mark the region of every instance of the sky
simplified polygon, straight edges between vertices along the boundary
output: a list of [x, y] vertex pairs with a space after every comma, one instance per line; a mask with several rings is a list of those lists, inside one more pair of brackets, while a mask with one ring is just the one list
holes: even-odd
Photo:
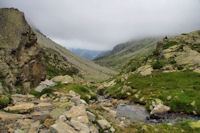
[[120, 43], [135, 39], [156, 36], [177, 35], [177, 34], [200, 30], [200, 0], [0, 0], [0, 7], [12, 7], [17, 8], [25, 13], [25, 16], [29, 23], [38, 29], [43, 33], [56, 42], [68, 48], [78, 48], [94, 50], [107, 50], [112, 49], [112, 47]]

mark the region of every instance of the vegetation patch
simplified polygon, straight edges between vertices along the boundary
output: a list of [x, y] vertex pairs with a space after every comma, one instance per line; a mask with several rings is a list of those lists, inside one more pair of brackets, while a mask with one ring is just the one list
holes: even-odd
[[126, 82], [121, 82], [109, 88], [105, 91], [105, 93], [112, 96], [113, 97], [120, 98], [125, 95], [122, 93], [123, 92], [118, 90], [118, 88], [122, 88], [124, 85], [129, 86], [131, 86], [132, 90], [131, 89], [132, 101], [140, 103], [145, 104], [148, 110], [154, 99], [158, 99], [162, 100], [165, 105], [167, 105], [171, 107], [171, 111], [176, 112], [182, 112], [190, 114], [191, 113], [200, 114], [200, 103], [197, 101], [200, 101], [200, 74], [194, 72], [186, 71], [184, 72], [173, 72], [167, 73], [155, 72], [151, 75], [149, 76], [131, 75]]
[[11, 104], [11, 100], [10, 96], [2, 95], [0, 95], [0, 109], [6, 107], [10, 102]]
[[190, 121], [184, 121], [179, 123], [178, 123], [174, 125], [170, 124], [151, 125], [149, 124], [131, 124], [129, 127], [122, 130], [120, 130], [116, 133], [123, 133], [121, 132], [126, 133], [159, 133], [157, 132], [164, 133], [198, 133], [200, 132], [200, 128], [192, 128], [191, 123], [194, 123]]
[[178, 44], [178, 42], [174, 41], [170, 41], [166, 43], [163, 47], [163, 49], [168, 49], [168, 48]]

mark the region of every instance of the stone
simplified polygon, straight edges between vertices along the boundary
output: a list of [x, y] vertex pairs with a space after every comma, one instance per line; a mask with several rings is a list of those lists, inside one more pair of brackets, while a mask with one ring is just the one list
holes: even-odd
[[72, 102], [76, 105], [82, 104], [81, 103], [81, 101], [80, 96], [76, 96], [71, 98], [71, 102]]
[[46, 85], [49, 87], [52, 87], [58, 85], [56, 83], [50, 80], [47, 79], [39, 84], [43, 85], [41, 84]]
[[55, 119], [46, 119], [44, 122], [44, 126], [48, 128], [55, 123]]
[[97, 129], [98, 128], [93, 125], [92, 124], [89, 128], [91, 133], [99, 133], [99, 130]]
[[37, 121], [32, 123], [30, 128], [28, 132], [29, 133], [37, 133], [39, 129], [40, 125], [40, 123], [41, 122]]
[[69, 119], [81, 122], [82, 123], [86, 123], [87, 124], [89, 122], [85, 106], [83, 105], [79, 105], [81, 106], [73, 106], [70, 110], [65, 113], [66, 117]]
[[97, 120], [97, 122], [100, 127], [100, 128], [105, 129], [111, 128], [111, 127], [110, 123], [106, 120], [102, 120], [104, 119], [100, 120]]
[[26, 116], [25, 115], [17, 114], [13, 114], [0, 111], [0, 120], [4, 121], [15, 120], [26, 118]]
[[58, 119], [60, 115], [66, 114], [65, 113], [66, 110], [63, 108], [57, 108], [53, 109], [50, 113], [50, 117], [54, 119]]
[[66, 116], [65, 115], [61, 115], [61, 117], [60, 115], [58, 120], [64, 122], [67, 120]]
[[17, 131], [16, 129], [14, 133], [25, 133], [23, 130], [19, 129], [17, 129]]
[[11, 111], [15, 112], [16, 111], [20, 113], [29, 113], [33, 111], [34, 109], [34, 104], [32, 103], [20, 103], [20, 104], [12, 106], [9, 106], [3, 109], [6, 111]]
[[0, 83], [0, 94], [3, 94], [4, 90], [1, 82]]
[[38, 86], [34, 89], [36, 90], [34, 91], [41, 92], [46, 88], [49, 86], [43, 84]]
[[63, 122], [60, 122], [60, 121], [56, 123], [50, 127], [50, 133], [79, 133], [72, 128], [72, 127], [67, 124]]
[[73, 78], [71, 76], [67, 75], [63, 76], [57, 76], [52, 79], [52, 81], [57, 82], [61, 82], [63, 84], [73, 83]]
[[77, 131], [81, 131], [85, 133], [90, 133], [90, 131], [87, 125], [80, 122], [79, 121], [71, 120], [70, 123], [71, 126], [75, 128], [73, 129], [79, 130]]
[[153, 109], [150, 113], [150, 115], [163, 114], [168, 113], [166, 112], [170, 111], [170, 107], [167, 106], [162, 104], [160, 104], [155, 107]]
[[90, 121], [95, 121], [96, 120], [96, 116], [92, 113], [88, 111], [87, 110], [87, 115]]
[[14, 104], [18, 104], [23, 102], [26, 103], [24, 102], [29, 102], [35, 100], [35, 97], [34, 96], [29, 94], [25, 95], [19, 94], [15, 94], [11, 95], [11, 96], [13, 103]]
[[48, 107], [52, 106], [52, 104], [47, 102], [42, 102], [40, 103], [35, 107], [39, 108]]
[[69, 93], [70, 96], [73, 97], [77, 96], [77, 94], [72, 90], [70, 90]]

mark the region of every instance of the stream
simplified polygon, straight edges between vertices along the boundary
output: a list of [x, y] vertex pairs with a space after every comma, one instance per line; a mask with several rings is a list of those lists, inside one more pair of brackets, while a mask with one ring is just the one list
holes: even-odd
[[[147, 111], [146, 110], [144, 106], [133, 104], [135, 103], [127, 103], [125, 104], [118, 104], [116, 108], [112, 107], [108, 107], [111, 109], [115, 111], [116, 111], [116, 117], [119, 118], [123, 117], [130, 121], [134, 123], [142, 123], [140, 122], [151, 124], [167, 123], [171, 123], [174, 124], [181, 121], [187, 120], [191, 120], [196, 121], [200, 120], [200, 117], [198, 116], [191, 115], [178, 113], [168, 113], [163, 115], [163, 118], [159, 119], [147, 119], [148, 116], [149, 118], [149, 112]], [[102, 96], [100, 96], [99, 99], [99, 101], [103, 101], [107, 103], [110, 103], [112, 99], [106, 99]]]

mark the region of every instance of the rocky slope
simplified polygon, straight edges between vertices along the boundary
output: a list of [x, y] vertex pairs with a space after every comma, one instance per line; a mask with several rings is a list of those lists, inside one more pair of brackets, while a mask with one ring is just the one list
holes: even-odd
[[75, 54], [63, 47], [56, 43], [50, 39], [48, 38], [40, 32], [38, 30], [34, 30], [38, 38], [38, 42], [41, 48], [47, 51], [48, 53], [48, 49], [52, 49], [59, 53], [61, 55], [65, 58], [76, 68], [80, 71], [79, 73], [86, 79], [92, 81], [100, 81], [111, 78], [112, 76], [116, 74], [116, 72], [105, 67], [100, 66], [91, 61], [88, 61], [88, 60], [81, 57]]
[[0, 65], [0, 73], [1, 85], [3, 85], [4, 90], [0, 90], [0, 94], [1, 93], [12, 91], [11, 88], [22, 87], [26, 90], [31, 89], [29, 88], [34, 87], [39, 84], [41, 80], [45, 79], [45, 65], [43, 61], [42, 60], [42, 52], [37, 42], [37, 38], [35, 34], [27, 23], [24, 17], [23, 13], [15, 9], [0, 9]]
[[156, 43], [159, 39], [160, 38], [147, 38], [143, 39], [130, 41], [129, 42], [120, 44], [114, 47], [113, 50], [105, 53], [105, 56], [98, 57], [98, 58], [94, 60], [94, 62], [103, 66], [105, 66], [115, 70], [120, 71], [123, 66], [131, 60], [129, 59], [131, 59], [138, 56], [145, 55], [149, 54], [150, 53], [155, 49]]
[[58, 75], [66, 75], [75, 76], [79, 79], [82, 78], [85, 80], [95, 81], [99, 81], [107, 79], [111, 77], [115, 72], [103, 67], [99, 66], [92, 62], [82, 58], [71, 52], [59, 45], [55, 43], [51, 40], [36, 30], [34, 30], [30, 27], [25, 18], [23, 13], [16, 9], [10, 8], [12, 9], [0, 9], [0, 29], [1, 27], [0, 36], [0, 94], [5, 93], [12, 92], [10, 91], [24, 93], [37, 86], [40, 82], [46, 78], [51, 78]]

